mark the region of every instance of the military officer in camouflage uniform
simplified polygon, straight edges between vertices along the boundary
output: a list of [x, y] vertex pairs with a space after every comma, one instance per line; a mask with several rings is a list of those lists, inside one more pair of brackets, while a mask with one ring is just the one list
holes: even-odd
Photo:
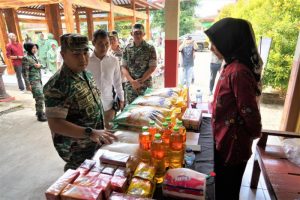
[[26, 50], [27, 54], [26, 56], [22, 58], [22, 67], [24, 72], [23, 73], [25, 78], [25, 82], [29, 82], [30, 83], [31, 91], [36, 102], [35, 106], [36, 108], [36, 114], [38, 121], [43, 121], [41, 122], [47, 121], [44, 111], [44, 99], [41, 73], [41, 69], [44, 68], [40, 61], [36, 55], [38, 50], [38, 46], [36, 44], [30, 43], [25, 43], [24, 46], [25, 51]]
[[48, 119], [49, 126], [53, 135], [53, 139], [54, 145], [60, 156], [66, 163], [64, 170], [75, 169], [86, 159], [92, 158], [95, 152], [100, 146], [101, 143], [111, 144], [116, 137], [110, 132], [103, 130], [103, 110], [99, 92], [92, 77], [92, 74], [86, 71], [89, 57], [88, 37], [77, 34], [66, 34], [61, 37], [61, 52], [64, 62], [60, 70], [53, 76], [50, 79], [44, 87], [44, 91], [46, 108], [46, 115]]
[[126, 47], [123, 53], [122, 64], [122, 71], [127, 80], [125, 87], [126, 99], [127, 99], [126, 103], [130, 104], [134, 99], [143, 94], [148, 87], [152, 87], [152, 81], [151, 74], [155, 71], [157, 64], [156, 52], [154, 47], [143, 40], [145, 34], [144, 30], [144, 26], [141, 24], [135, 24], [132, 29], [131, 35], [133, 36], [133, 42], [129, 43]]

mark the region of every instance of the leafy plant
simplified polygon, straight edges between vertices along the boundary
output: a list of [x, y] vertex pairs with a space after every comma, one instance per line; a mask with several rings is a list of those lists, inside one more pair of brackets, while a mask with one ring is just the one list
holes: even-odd
[[[179, 20], [180, 18], [179, 34], [180, 36], [185, 34], [190, 33], [195, 30], [196, 21], [195, 14], [195, 9], [199, 2], [199, 0], [188, 0], [184, 1], [180, 1], [180, 15]], [[151, 27], [152, 29], [157, 28], [161, 30], [162, 31], [164, 31], [165, 23], [165, 13], [164, 8], [163, 10], [159, 10], [151, 12]]]
[[295, 48], [300, 28], [300, 0], [250, 0], [239, 0], [236, 4], [232, 4], [225, 7], [221, 10], [218, 19], [229, 17], [242, 18], [251, 22], [257, 39], [261, 37], [268, 37], [272, 38], [272, 44], [267, 65], [264, 71], [263, 78], [264, 86], [270, 86], [274, 88], [279, 89], [283, 92], [286, 92], [288, 84]]

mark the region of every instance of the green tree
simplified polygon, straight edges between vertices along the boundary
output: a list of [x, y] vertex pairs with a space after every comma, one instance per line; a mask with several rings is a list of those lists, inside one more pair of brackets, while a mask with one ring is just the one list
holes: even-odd
[[[186, 34], [186, 33], [190, 33], [195, 30], [196, 19], [195, 14], [195, 9], [198, 4], [200, 0], [186, 0], [180, 2], [180, 19], [179, 34], [180, 36]], [[165, 23], [165, 11], [163, 10], [158, 10], [151, 13], [151, 28], [158, 28], [163, 31], [164, 31]]]
[[300, 27], [300, 0], [250, 0], [239, 0], [236, 4], [232, 4], [225, 7], [220, 11], [219, 19], [226, 17], [242, 18], [251, 22], [255, 33], [257, 41], [261, 37], [268, 37], [272, 38], [272, 44], [268, 60], [267, 66], [264, 71], [263, 78], [264, 86], [271, 86], [285, 92], [287, 89], [296, 43]]

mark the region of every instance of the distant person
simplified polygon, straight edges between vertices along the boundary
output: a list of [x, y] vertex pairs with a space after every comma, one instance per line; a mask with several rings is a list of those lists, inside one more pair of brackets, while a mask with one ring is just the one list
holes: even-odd
[[52, 74], [54, 74], [57, 70], [57, 62], [56, 64], [57, 58], [57, 45], [56, 43], [52, 41], [51, 46], [52, 47], [48, 50], [47, 55], [47, 64], [49, 69]]
[[57, 53], [55, 54], [57, 54], [56, 61], [57, 69], [60, 69], [63, 63], [63, 56], [62, 58], [60, 51], [61, 53], [61, 47], [60, 45], [57, 49]]
[[112, 143], [116, 136], [107, 131], [103, 130], [103, 107], [100, 98], [100, 94], [91, 73], [86, 70], [89, 60], [89, 54], [88, 37], [77, 34], [65, 34], [61, 36], [61, 52], [63, 59], [63, 64], [59, 71], [51, 77], [44, 87], [44, 91], [46, 108], [46, 115], [48, 119], [49, 127], [52, 133], [53, 142], [56, 149], [61, 158], [66, 162], [64, 169], [65, 170], [78, 168], [85, 159], [91, 159], [99, 148], [103, 143], [108, 144]]
[[239, 196], [242, 179], [247, 163], [252, 153], [251, 148], [252, 148], [253, 140], [261, 136], [261, 128], [262, 128], [260, 111], [259, 111], [257, 99], [261, 94], [260, 82], [261, 78], [262, 61], [259, 54], [256, 46], [254, 33], [250, 22], [242, 19], [225, 18], [212, 25], [209, 29], [205, 31], [211, 42], [211, 51], [220, 59], [224, 59], [225, 64], [214, 92], [214, 99], [212, 105], [212, 126], [215, 143], [215, 163], [216, 181], [215, 183], [217, 200], [238, 200]]
[[22, 58], [24, 57], [22, 44], [17, 41], [17, 38], [15, 34], [13, 33], [9, 33], [8, 36], [10, 41], [8, 45], [7, 43], [6, 50], [6, 54], [8, 58], [12, 60], [13, 67], [16, 74], [18, 85], [20, 91], [25, 91], [24, 82], [23, 84], [22, 75], [26, 86], [26, 90], [30, 91], [30, 86], [29, 82], [27, 82], [25, 72], [22, 67]]
[[182, 74], [180, 82], [181, 85], [185, 85], [188, 87], [191, 85], [194, 77], [194, 68], [195, 52], [197, 48], [197, 44], [193, 41], [191, 36], [188, 36], [186, 40], [185, 39], [181, 45], [180, 44], [179, 51], [181, 52], [182, 58], [182, 65], [181, 63], [182, 69]]
[[31, 87], [31, 91], [36, 102], [35, 106], [36, 110], [36, 112], [37, 120], [43, 122], [47, 121], [47, 119], [44, 112], [44, 101], [43, 88], [42, 81], [41, 70], [43, 67], [40, 61], [36, 55], [38, 51], [38, 47], [36, 44], [30, 43], [25, 43], [24, 46], [25, 51], [26, 50], [27, 54], [22, 60], [22, 65], [24, 69], [28, 70], [28, 79], [30, 83]]
[[[119, 39], [117, 31], [111, 31], [113, 32], [109, 32], [110, 48], [108, 54], [110, 54], [114, 56], [119, 59], [118, 60], [120, 65], [120, 70], [121, 68], [121, 63], [124, 49], [120, 46]], [[125, 89], [125, 87], [126, 79], [121, 70], [122, 82], [122, 87], [124, 91]], [[113, 89], [113, 96], [114, 98], [116, 94], [114, 88]]]
[[47, 55], [48, 49], [47, 40], [45, 38], [43, 33], [41, 33], [40, 32], [39, 37], [37, 41], [37, 44], [39, 47], [38, 55], [41, 62], [41, 63], [45, 68], [46, 69], [48, 68], [47, 63]]
[[95, 48], [89, 59], [89, 63], [86, 68], [92, 73], [95, 80], [97, 86], [101, 93], [100, 94], [101, 99], [104, 111], [104, 125], [106, 129], [111, 129], [110, 123], [114, 117], [116, 113], [112, 106], [114, 101], [112, 87], [116, 91], [116, 95], [119, 97], [121, 110], [124, 106], [124, 92], [122, 86], [122, 80], [120, 67], [118, 58], [108, 53], [109, 47], [110, 49], [110, 44], [109, 37], [106, 31], [99, 29], [93, 33], [93, 38], [92, 42]]
[[222, 60], [220, 59], [212, 52], [211, 56], [210, 71], [210, 95], [212, 95], [213, 90], [215, 82], [215, 79], [217, 74], [220, 70], [222, 64]]
[[27, 34], [26, 33], [25, 42], [25, 43], [29, 43], [32, 42], [32, 38]]
[[157, 60], [155, 48], [151, 45], [146, 42], [143, 38], [145, 36], [144, 27], [142, 24], [135, 24], [132, 28], [131, 34], [133, 37], [133, 42], [127, 45], [124, 51], [122, 61], [122, 71], [125, 76], [127, 80], [125, 87], [126, 103], [129, 104], [135, 100], [139, 95], [143, 95], [145, 91], [148, 87], [152, 87], [152, 79], [151, 75], [155, 70], [157, 66]]

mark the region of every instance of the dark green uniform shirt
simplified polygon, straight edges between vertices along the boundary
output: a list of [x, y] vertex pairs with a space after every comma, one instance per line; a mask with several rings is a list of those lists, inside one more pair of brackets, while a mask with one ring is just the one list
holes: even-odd
[[[154, 46], [149, 44], [145, 41], [143, 41], [140, 46], [135, 46], [133, 42], [127, 45], [123, 53], [122, 60], [122, 67], [125, 67], [128, 71], [131, 77], [135, 80], [143, 77], [144, 73], [148, 70], [150, 66], [152, 67], [156, 67], [157, 65], [157, 61], [156, 52]], [[126, 83], [125, 86], [126, 101], [130, 104], [134, 99], [143, 94], [148, 87], [152, 87], [152, 78], [150, 75], [150, 78], [143, 83], [143, 85], [138, 92], [134, 90], [129, 82]]]
[[22, 58], [22, 66], [25, 71], [26, 69], [26, 80], [27, 78], [30, 82], [33, 81], [41, 81], [42, 77], [41, 76], [41, 69], [45, 68], [44, 67], [43, 65], [39, 68], [37, 68], [33, 65], [38, 64], [40, 64], [41, 63], [39, 59], [36, 57], [32, 55], [28, 55]]
[[[100, 99], [100, 93], [96, 86], [91, 73], [85, 71], [78, 73], [74, 73], [69, 68], [64, 65], [56, 74], [54, 74], [44, 87], [45, 102], [46, 108], [46, 114], [47, 118], [60, 118], [80, 126], [89, 127], [96, 129], [103, 129], [102, 107]], [[88, 138], [81, 139], [64, 136], [57, 133], [53, 133], [53, 139], [55, 147], [59, 154], [67, 163], [71, 163], [69, 168], [76, 168], [86, 159], [92, 157], [95, 151], [99, 146]]]

